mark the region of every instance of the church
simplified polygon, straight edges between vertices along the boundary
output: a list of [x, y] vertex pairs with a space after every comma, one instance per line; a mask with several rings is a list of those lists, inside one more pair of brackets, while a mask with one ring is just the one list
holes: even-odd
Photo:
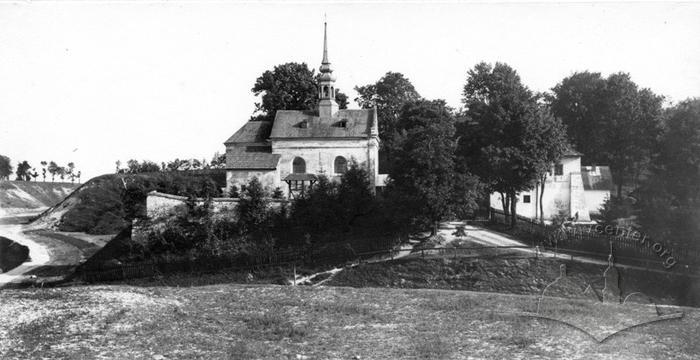
[[327, 26], [324, 22], [324, 33], [323, 54], [318, 81], [318, 107], [315, 111], [287, 110], [277, 111], [274, 121], [248, 121], [224, 143], [226, 147], [226, 188], [227, 194], [234, 185], [239, 189], [254, 177], [258, 178], [268, 190], [280, 189], [288, 199], [295, 196], [314, 184], [320, 175], [338, 181], [352, 161], [366, 169], [369, 175], [371, 184], [382, 187], [386, 176], [378, 175], [378, 150], [380, 141], [378, 131], [378, 119], [376, 109], [340, 109], [336, 101], [335, 77], [328, 58], [327, 35]]

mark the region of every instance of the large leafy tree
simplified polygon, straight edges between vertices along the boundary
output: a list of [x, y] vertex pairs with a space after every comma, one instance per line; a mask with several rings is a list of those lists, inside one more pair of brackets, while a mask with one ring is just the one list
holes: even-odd
[[478, 189], [476, 178], [468, 174], [457, 171], [455, 160], [457, 144], [455, 137], [455, 116], [442, 100], [418, 100], [404, 104], [397, 123], [397, 146], [395, 155], [395, 162], [390, 171], [390, 181], [387, 188], [388, 196], [400, 199], [404, 211], [409, 212], [416, 225], [431, 225], [431, 235], [436, 234], [438, 222], [450, 216], [462, 214], [475, 208]]
[[401, 109], [406, 103], [421, 99], [421, 97], [414, 87], [410, 80], [400, 73], [396, 72], [388, 72], [375, 83], [362, 86], [356, 86], [355, 89], [359, 95], [355, 100], [362, 108], [366, 109], [377, 108], [379, 123], [379, 135], [382, 140], [379, 151], [379, 171], [383, 173], [388, 173], [394, 159], [392, 155], [398, 145], [395, 140], [397, 132], [397, 126]]
[[574, 146], [584, 154], [583, 160], [588, 163], [609, 165], [617, 188], [617, 197], [622, 196], [622, 186], [636, 183], [648, 168], [661, 128], [660, 123], [661, 107], [663, 98], [646, 89], [640, 89], [626, 73], [616, 73], [604, 78], [599, 73], [581, 72], [566, 78], [552, 89], [553, 93], [549, 99], [553, 114], [563, 121]]
[[[316, 110], [318, 102], [318, 91], [315, 71], [308, 68], [307, 64], [291, 62], [275, 66], [273, 70], [267, 70], [257, 79], [251, 91], [257, 96], [260, 96], [260, 102], [256, 103], [256, 114], [250, 120], [264, 120], [273, 121], [278, 110]], [[347, 108], [347, 96], [336, 89], [336, 99], [341, 109]]]
[[517, 193], [531, 189], [541, 181], [553, 162], [561, 156], [566, 147], [566, 139], [562, 125], [541, 106], [537, 102], [537, 97], [522, 83], [516, 71], [506, 64], [500, 63], [493, 65], [481, 62], [468, 72], [468, 78], [463, 91], [466, 121], [460, 124], [460, 156], [462, 161], [487, 184], [489, 191], [500, 192], [502, 200], [504, 212], [511, 217], [511, 225], [516, 223]]
[[12, 168], [10, 158], [6, 156], [2, 155], [0, 155], [0, 180], [4, 180], [3, 179], [7, 180], [12, 173]]
[[20, 181], [30, 181], [31, 179], [31, 170], [32, 168], [30, 164], [25, 160], [26, 161], [23, 161], [17, 165], [16, 174], [16, 179]]
[[685, 101], [668, 110], [666, 116], [666, 129], [661, 138], [658, 155], [652, 160], [650, 176], [642, 182], [642, 186], [634, 194], [637, 199], [637, 206], [639, 210], [639, 221], [645, 232], [658, 239], [684, 246], [700, 247], [696, 237], [700, 230], [700, 98]]

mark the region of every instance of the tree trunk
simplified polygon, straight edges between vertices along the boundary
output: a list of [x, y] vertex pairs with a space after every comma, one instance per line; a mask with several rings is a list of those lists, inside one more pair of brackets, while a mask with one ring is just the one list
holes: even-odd
[[[502, 209], [504, 213], [504, 215], [507, 214], [507, 208], [506, 197], [504, 193], [503, 192], [499, 192], [502, 206]], [[507, 215], [505, 221], [507, 222]]]
[[504, 221], [506, 225], [508, 224], [510, 217], [510, 197], [508, 193], [506, 193], [505, 196], [505, 205], [503, 209], [504, 215]]
[[435, 221], [434, 220], [433, 225], [431, 232], [431, 236], [435, 236], [437, 234], [439, 225], [439, 221]]
[[516, 207], [517, 202], [516, 199], [516, 193], [512, 193], [510, 196], [511, 198], [510, 203], [511, 209], [510, 214], [511, 212], [511, 226], [513, 229], [516, 225], [517, 216]]
[[617, 198], [620, 199], [622, 198], [622, 182], [621, 182], [617, 184]]
[[540, 212], [540, 222], [544, 222], [543, 209], [543, 196], [545, 188], [546, 174], [542, 176], [540, 184], [539, 202]]

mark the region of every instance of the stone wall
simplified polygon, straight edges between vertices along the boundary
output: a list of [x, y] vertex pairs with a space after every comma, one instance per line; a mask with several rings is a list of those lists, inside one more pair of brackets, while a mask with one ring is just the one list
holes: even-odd
[[[153, 191], [148, 194], [146, 204], [147, 219], [156, 219], [175, 215], [187, 213], [187, 197], [168, 194]], [[212, 198], [210, 204], [210, 210], [214, 213], [233, 211], [239, 202], [238, 198]], [[280, 207], [287, 200], [270, 199], [271, 207]], [[197, 198], [194, 202], [198, 205], [204, 204], [206, 200], [202, 198]]]

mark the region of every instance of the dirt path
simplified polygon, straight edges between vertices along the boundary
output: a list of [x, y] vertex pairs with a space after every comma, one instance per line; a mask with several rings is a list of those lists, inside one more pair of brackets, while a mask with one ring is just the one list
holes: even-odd
[[[74, 268], [80, 264], [106, 244], [114, 235], [96, 236], [79, 233], [68, 233], [56, 232], [38, 228], [28, 225], [15, 224], [11, 223], [0, 223], [0, 235], [29, 248], [29, 260], [9, 271], [0, 275], [0, 288], [23, 283], [39, 283], [59, 281], [71, 273]], [[23, 216], [35, 215], [36, 211], [31, 213], [11, 214], [4, 212], [5, 218]]]

